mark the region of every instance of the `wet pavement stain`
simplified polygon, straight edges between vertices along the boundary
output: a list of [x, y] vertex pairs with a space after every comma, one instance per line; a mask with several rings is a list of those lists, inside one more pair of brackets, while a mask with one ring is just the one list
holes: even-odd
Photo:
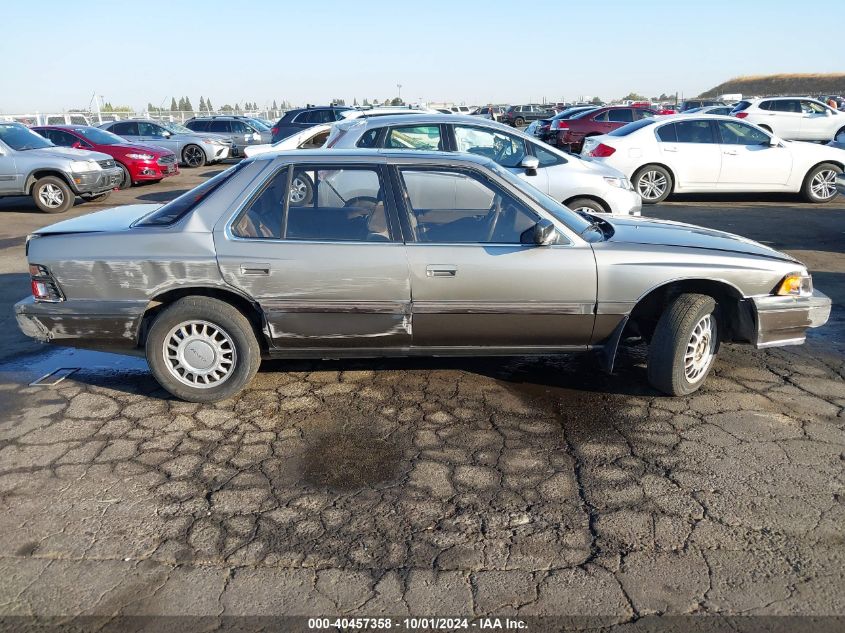
[[339, 490], [347, 490], [375, 486], [392, 481], [397, 477], [402, 452], [393, 444], [387, 440], [348, 433], [334, 433], [322, 437], [318, 442], [308, 448], [303, 460], [305, 464], [304, 477], [307, 482], [319, 486]]

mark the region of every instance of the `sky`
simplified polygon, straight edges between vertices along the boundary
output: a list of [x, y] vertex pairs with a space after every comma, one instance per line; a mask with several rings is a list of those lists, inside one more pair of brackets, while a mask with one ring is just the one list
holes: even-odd
[[[220, 2], [213, 0], [160, 3], [40, 0], [35, 13], [31, 2], [4, 0], [0, 16], [0, 113], [44, 112], [88, 107], [96, 93], [112, 104], [142, 109], [148, 104], [169, 106], [172, 97], [189, 96], [195, 108], [203, 95], [216, 107], [253, 100], [263, 107], [286, 99], [294, 104], [325, 103], [333, 98], [382, 100], [400, 94], [408, 102], [508, 103], [573, 100], [585, 96], [615, 99], [634, 91], [651, 97], [664, 93], [694, 96], [734, 76], [783, 72], [835, 72], [845, 70], [845, 58], [838, 39], [825, 36], [824, 27], [798, 27], [815, 21], [820, 7], [806, 2], [766, 0], [764, 12], [756, 0], [692, 2], [688, 0], [518, 1], [427, 0], [420, 2], [369, 0], [362, 2], [327, 0]], [[824, 4], [829, 18], [836, 2]]]

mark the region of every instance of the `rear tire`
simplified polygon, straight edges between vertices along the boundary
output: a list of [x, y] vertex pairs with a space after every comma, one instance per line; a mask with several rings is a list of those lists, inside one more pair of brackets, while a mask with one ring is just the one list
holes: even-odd
[[714, 298], [707, 295], [687, 293], [677, 296], [668, 306], [659, 319], [649, 345], [647, 370], [648, 380], [652, 387], [668, 395], [679, 396], [689, 395], [700, 388], [713, 366], [719, 349], [720, 326], [718, 306]]
[[63, 213], [72, 207], [75, 201], [75, 195], [68, 184], [61, 178], [54, 176], [46, 176], [37, 180], [33, 186], [31, 193], [33, 200], [40, 211], [53, 214]]
[[150, 328], [145, 347], [147, 361], [154, 376], [161, 386], [177, 398], [191, 402], [216, 402], [236, 395], [246, 387], [255, 375], [260, 364], [261, 354], [252, 325], [243, 313], [229, 303], [203, 296], [191, 296], [176, 301], [157, 315]]
[[185, 166], [191, 168], [200, 168], [206, 165], [207, 159], [206, 155], [203, 149], [197, 145], [193, 144], [189, 144], [184, 147], [181, 154], [182, 161]]
[[640, 195], [644, 204], [656, 204], [664, 201], [671, 194], [674, 185], [671, 174], [664, 168], [658, 165], [646, 165], [636, 172], [632, 179], [632, 183], [635, 189]]
[[517, 117], [514, 121], [514, 126], [517, 127], [521, 127], [525, 124], [525, 120], [521, 117]]
[[802, 187], [802, 196], [807, 202], [819, 204], [828, 202], [832, 200], [836, 197], [837, 193], [835, 181], [837, 174], [842, 173], [842, 169], [836, 165], [831, 163], [823, 163], [811, 169], [805, 178]]

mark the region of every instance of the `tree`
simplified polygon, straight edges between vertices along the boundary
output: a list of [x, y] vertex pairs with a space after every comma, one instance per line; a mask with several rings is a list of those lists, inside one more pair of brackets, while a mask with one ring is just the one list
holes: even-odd
[[370, 104], [369, 100], [366, 98], [364, 98], [363, 101], [363, 106], [369, 106]]
[[645, 101], [649, 99], [641, 95], [634, 92], [630, 93], [621, 99], [624, 101]]
[[395, 97], [390, 101], [390, 105], [393, 106], [401, 106], [405, 105], [403, 100], [399, 97]]
[[178, 111], [179, 109], [178, 105], [175, 99], [175, 97], [172, 97], [170, 109], [171, 112]]
[[272, 110], [278, 110], [278, 108], [276, 100], [274, 99], [272, 103]]
[[241, 110], [239, 103], [236, 103], [234, 107], [234, 111], [237, 115], [238, 114], [242, 111]]
[[597, 96], [591, 100], [591, 103], [595, 105], [600, 105], [602, 104], [602, 100]]
[[215, 110], [214, 109], [210, 101], [210, 99], [206, 99], [206, 109], [208, 112], [212, 112]]
[[184, 99], [184, 106], [185, 104], [184, 110], [189, 112], [193, 111], [193, 107], [189, 98], [187, 95]]
[[231, 112], [234, 110], [232, 106], [228, 104], [224, 104], [220, 109], [221, 112]]
[[668, 101], [670, 100], [674, 98], [664, 93], [661, 93], [661, 94], [658, 98], [659, 101]]
[[201, 94], [200, 98], [199, 105], [198, 107], [200, 112], [202, 112], [206, 110], [204, 97]]
[[359, 105], [356, 97], [355, 99], [354, 97], [353, 102], [353, 106], [357, 107]]

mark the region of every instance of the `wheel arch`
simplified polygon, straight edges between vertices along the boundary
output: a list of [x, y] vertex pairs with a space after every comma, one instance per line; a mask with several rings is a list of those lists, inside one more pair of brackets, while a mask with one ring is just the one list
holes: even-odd
[[594, 201], [602, 207], [606, 213], [611, 213], [611, 210], [608, 204], [600, 197], [596, 195], [590, 194], [583, 194], [581, 195], [575, 195], [570, 197], [563, 201], [563, 204], [568, 207], [570, 202], [574, 201], [578, 199], [588, 199]]
[[145, 343], [149, 329], [156, 316], [165, 308], [180, 299], [192, 296], [200, 296], [212, 298], [228, 303], [243, 313], [250, 322], [262, 353], [267, 351], [269, 343], [265, 328], [265, 321], [263, 313], [260, 307], [255, 301], [233, 289], [209, 286], [176, 287], [160, 293], [149, 300], [142, 316], [137, 335], [137, 344], [142, 347]]
[[72, 192], [76, 193], [76, 191], [73, 184], [67, 175], [59, 169], [55, 168], [42, 168], [32, 171], [25, 180], [24, 191], [25, 195], [30, 195], [34, 184], [41, 178], [49, 176], [57, 177], [64, 181], [70, 188]]

